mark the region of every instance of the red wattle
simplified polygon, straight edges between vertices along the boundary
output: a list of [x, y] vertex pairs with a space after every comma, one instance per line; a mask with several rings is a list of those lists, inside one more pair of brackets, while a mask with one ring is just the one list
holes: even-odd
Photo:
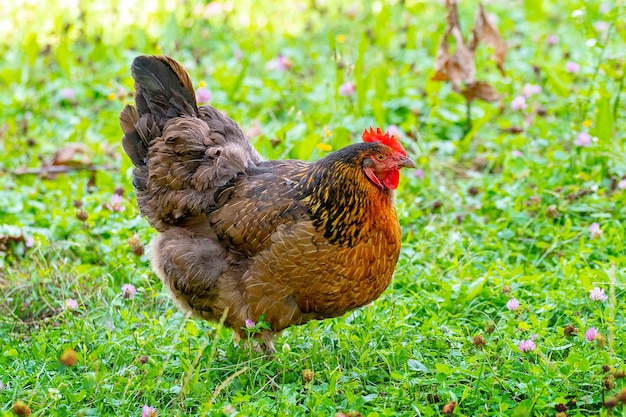
[[395, 190], [398, 186], [399, 182], [400, 174], [399, 170], [395, 169], [393, 170], [388, 171], [387, 175], [383, 178], [382, 182], [386, 189]]

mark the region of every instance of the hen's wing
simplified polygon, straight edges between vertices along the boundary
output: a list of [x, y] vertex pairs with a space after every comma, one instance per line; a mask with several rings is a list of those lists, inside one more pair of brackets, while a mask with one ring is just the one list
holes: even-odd
[[312, 163], [301, 161], [290, 160], [288, 161], [267, 161], [247, 170], [245, 175], [218, 190], [215, 195], [216, 209], [208, 215], [208, 224], [223, 246], [252, 257], [268, 247], [271, 237], [281, 225], [297, 223], [310, 220], [306, 202], [296, 194], [295, 189]]
[[162, 231], [189, 218], [210, 210], [215, 206], [213, 195], [217, 189], [261, 161], [260, 155], [256, 152], [235, 122], [210, 106], [197, 107], [192, 82], [182, 66], [170, 58], [162, 56], [141, 56], [134, 59], [131, 70], [135, 83], [135, 99], [137, 107], [127, 106], [120, 115], [120, 123], [124, 133], [123, 146], [135, 166], [133, 181], [140, 210], [157, 230]]

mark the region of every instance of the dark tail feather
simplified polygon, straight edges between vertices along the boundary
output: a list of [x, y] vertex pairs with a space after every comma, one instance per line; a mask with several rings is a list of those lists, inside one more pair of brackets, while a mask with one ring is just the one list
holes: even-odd
[[152, 114], [161, 129], [167, 119], [184, 115], [196, 116], [198, 112], [193, 84], [186, 70], [177, 62], [167, 56], [140, 56], [135, 58], [131, 66], [131, 72], [135, 82], [135, 99], [140, 117], [146, 114]]
[[133, 178], [133, 185], [140, 190], [144, 190], [148, 179], [147, 161], [149, 146], [154, 139], [160, 136], [164, 126], [168, 119], [181, 116], [197, 116], [198, 112], [193, 85], [188, 73], [179, 63], [168, 57], [162, 56], [138, 56], [131, 65], [131, 72], [135, 82], [135, 94], [136, 108], [132, 106], [126, 106], [120, 114], [119, 119], [124, 136], [122, 142], [124, 150], [128, 155], [135, 167]]
[[139, 118], [136, 108], [127, 104], [120, 114], [119, 119], [120, 125], [124, 135], [122, 141], [123, 149], [130, 158], [134, 165], [138, 167], [145, 165], [145, 158], [147, 157], [148, 147], [149, 143], [141, 138], [134, 125], [138, 122]]
[[[135, 107], [128, 105], [121, 112], [119, 117], [120, 125], [124, 133], [122, 143], [124, 150], [127, 154], [136, 168], [133, 170], [133, 184], [136, 189], [141, 190], [145, 190], [147, 182], [148, 173], [147, 160], [149, 144], [150, 139], [141, 130], [137, 130], [136, 127], [145, 123], [139, 123], [139, 117]], [[152, 119], [151, 115], [147, 114], [141, 119]]]

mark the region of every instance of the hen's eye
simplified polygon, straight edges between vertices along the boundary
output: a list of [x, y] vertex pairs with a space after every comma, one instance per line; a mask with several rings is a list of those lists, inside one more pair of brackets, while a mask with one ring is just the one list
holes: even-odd
[[385, 159], [385, 156], [382, 154], [377, 154], [376, 156], [377, 160], [381, 161]]

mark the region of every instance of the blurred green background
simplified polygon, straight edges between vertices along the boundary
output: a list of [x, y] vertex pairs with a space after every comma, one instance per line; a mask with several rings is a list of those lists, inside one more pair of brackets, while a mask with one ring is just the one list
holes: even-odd
[[[485, 2], [509, 48], [502, 76], [484, 44], [476, 52], [477, 78], [494, 86], [502, 98], [498, 103], [472, 102], [470, 130], [465, 99], [447, 83], [432, 80], [437, 49], [446, 25], [444, 1], [126, 1], [11, 0], [0, 3], [0, 359], [0, 416], [10, 416], [15, 401], [24, 401], [35, 415], [141, 415], [143, 404], [155, 407], [160, 415], [349, 415], [437, 415], [453, 400], [457, 415], [552, 415], [558, 404], [569, 406], [568, 415], [609, 414], [602, 403], [624, 387], [623, 379], [610, 379], [603, 366], [618, 368], [624, 364], [624, 296], [626, 174], [624, 87], [626, 23], [622, 2], [517, 0]], [[129, 238], [147, 244], [154, 234], [136, 208], [130, 180], [130, 162], [122, 153], [117, 114], [133, 97], [130, 62], [138, 54], [166, 54], [184, 63], [197, 87], [210, 91], [210, 103], [236, 120], [266, 158], [315, 159], [358, 139], [361, 131], [373, 124], [395, 131], [420, 168], [404, 175], [396, 199], [405, 242], [393, 283], [379, 301], [346, 317], [287, 330], [278, 341], [289, 344], [276, 361], [265, 361], [233, 347], [230, 333], [203, 322], [191, 321], [175, 310], [149, 266], [148, 254], [136, 256]], [[458, 11], [465, 38], [469, 37], [478, 3], [462, 0]], [[57, 360], [65, 349], [75, 349], [79, 365], [66, 369]], [[537, 350], [521, 355], [517, 343], [536, 335]], [[605, 344], [585, 341], [585, 330], [593, 326], [605, 337]], [[607, 291], [607, 303], [590, 301], [588, 291], [597, 286]], [[137, 297], [123, 300], [119, 288], [129, 282], [137, 287]], [[48, 172], [56, 166], [72, 166], [77, 171], [56, 175]], [[515, 313], [504, 306], [512, 296], [521, 302]], [[473, 342], [478, 334], [487, 342], [482, 350]], [[563, 332], [569, 324], [579, 329], [570, 337]], [[77, 310], [66, 308], [69, 299], [77, 299]], [[312, 382], [302, 375], [314, 370]], [[113, 204], [115, 192], [124, 196]]]

